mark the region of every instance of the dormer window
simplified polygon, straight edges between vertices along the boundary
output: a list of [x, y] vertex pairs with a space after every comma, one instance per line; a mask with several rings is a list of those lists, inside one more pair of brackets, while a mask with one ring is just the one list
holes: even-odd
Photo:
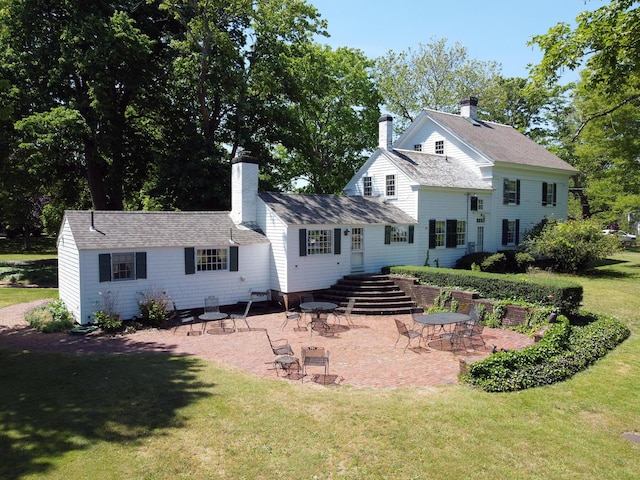
[[372, 177], [370, 176], [367, 176], [363, 177], [363, 195], [366, 196], [371, 196], [372, 194]]
[[422, 144], [415, 144], [414, 147], [414, 151], [419, 152], [423, 151], [422, 150]]
[[444, 140], [438, 140], [436, 141], [435, 142], [435, 154], [444, 155]]

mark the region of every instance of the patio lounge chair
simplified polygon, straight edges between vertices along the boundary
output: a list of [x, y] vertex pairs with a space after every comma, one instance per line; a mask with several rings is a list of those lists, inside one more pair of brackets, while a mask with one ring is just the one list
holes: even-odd
[[405, 323], [398, 319], [395, 319], [395, 321], [398, 333], [398, 336], [394, 345], [394, 349], [395, 347], [402, 336], [406, 337], [408, 340], [407, 344], [404, 349], [405, 352], [415, 338], [418, 338], [418, 347], [420, 344], [420, 342], [423, 338], [422, 334], [420, 331], [409, 329]]

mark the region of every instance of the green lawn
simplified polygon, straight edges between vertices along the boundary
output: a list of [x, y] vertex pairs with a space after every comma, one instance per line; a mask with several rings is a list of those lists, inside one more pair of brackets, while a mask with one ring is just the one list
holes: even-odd
[[369, 389], [316, 387], [265, 379], [193, 358], [162, 356], [72, 356], [0, 351], [0, 479], [25, 479], [314, 479], [427, 479], [574, 479], [591, 478], [640, 479], [640, 446], [621, 438], [620, 433], [640, 430], [640, 343], [636, 334], [640, 328], [640, 252], [636, 249], [621, 253], [590, 276], [576, 278], [585, 288], [584, 308], [624, 319], [633, 330], [630, 338], [594, 366], [569, 381], [547, 387], [509, 394], [489, 394], [456, 384], [435, 388]]

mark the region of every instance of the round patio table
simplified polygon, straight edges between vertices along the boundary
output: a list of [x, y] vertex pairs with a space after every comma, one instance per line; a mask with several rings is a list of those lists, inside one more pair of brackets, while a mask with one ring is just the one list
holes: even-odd
[[337, 304], [329, 302], [323, 302], [316, 301], [312, 302], [305, 302], [300, 304], [301, 310], [317, 312], [319, 311], [326, 312], [330, 312], [337, 308]]
[[198, 317], [203, 323], [202, 331], [205, 332], [206, 330], [206, 326], [207, 322], [212, 321], [220, 321], [225, 319], [229, 316], [225, 313], [221, 312], [206, 312], [198, 316]]
[[449, 325], [468, 322], [471, 318], [469, 315], [461, 313], [449, 312], [442, 312], [440, 313], [428, 314], [416, 316], [413, 318], [415, 322], [421, 324], [423, 329], [428, 326], [433, 327], [432, 337], [436, 334], [435, 327], [438, 326], [441, 328], [437, 332], [446, 332], [445, 325]]

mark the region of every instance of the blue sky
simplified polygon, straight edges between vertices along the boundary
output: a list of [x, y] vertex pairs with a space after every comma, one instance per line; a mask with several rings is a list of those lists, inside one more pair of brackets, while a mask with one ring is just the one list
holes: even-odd
[[[419, 42], [428, 43], [432, 38], [439, 39], [446, 38], [451, 46], [457, 41], [466, 46], [469, 58], [482, 61], [495, 61], [501, 64], [503, 77], [526, 77], [528, 73], [527, 64], [537, 64], [543, 55], [537, 48], [526, 45], [533, 36], [545, 33], [558, 22], [565, 22], [575, 26], [575, 17], [583, 11], [596, 9], [610, 2], [602, 0], [422, 0], [309, 0], [328, 22], [329, 39], [320, 37], [317, 41], [336, 47], [344, 46], [361, 49], [370, 59], [381, 56], [392, 50], [398, 52], [417, 46]], [[572, 80], [578, 77], [574, 74], [566, 74], [563, 80]]]

